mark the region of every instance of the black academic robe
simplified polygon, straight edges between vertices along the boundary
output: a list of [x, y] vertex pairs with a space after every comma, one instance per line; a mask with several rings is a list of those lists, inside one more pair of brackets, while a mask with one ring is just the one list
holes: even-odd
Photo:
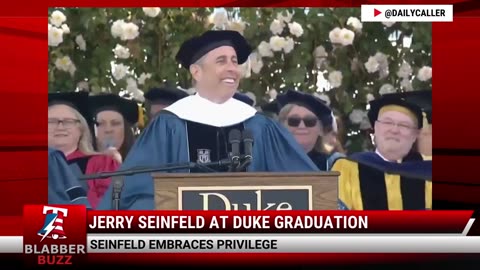
[[[318, 171], [318, 169], [295, 140], [289, 131], [277, 122], [260, 113], [255, 114], [247, 119], [236, 124], [221, 127], [211, 126], [183, 119], [168, 111], [162, 111], [139, 137], [130, 151], [120, 170], [136, 167], [158, 167], [166, 165], [210, 160], [215, 161], [227, 157], [231, 149], [228, 142], [228, 134], [230, 129], [248, 129], [252, 131], [254, 140], [252, 154], [253, 158], [252, 163], [245, 170], [251, 172], [297, 172]], [[145, 173], [125, 177], [125, 183], [121, 196], [120, 209], [154, 209], [154, 186], [151, 173]], [[98, 209], [111, 209], [112, 187], [110, 187]], [[171, 171], [179, 173], [200, 172], [200, 169], [186, 169]], [[226, 167], [221, 168], [217, 167], [217, 171], [226, 171]]]
[[424, 158], [418, 153], [412, 153], [403, 159], [401, 163], [395, 163], [386, 161], [376, 153], [372, 152], [356, 153], [348, 158], [341, 158], [337, 160], [333, 166], [332, 171], [337, 171], [341, 173], [339, 177], [339, 209], [362, 210], [420, 210], [431, 209], [432, 205], [432, 182], [431, 184], [432, 172], [431, 161], [422, 159]]
[[328, 157], [326, 154], [313, 150], [309, 152], [308, 155], [318, 168], [319, 170], [323, 171], [327, 171], [328, 167], [327, 163]]

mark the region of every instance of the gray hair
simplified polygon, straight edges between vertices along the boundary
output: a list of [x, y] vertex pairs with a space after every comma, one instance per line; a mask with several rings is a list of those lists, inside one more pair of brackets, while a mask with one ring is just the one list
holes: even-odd
[[287, 118], [289, 113], [291, 112], [295, 105], [296, 104], [288, 104], [284, 106], [283, 106], [281, 110], [280, 110], [278, 115], [278, 119], [281, 123], [285, 122]]
[[[205, 54], [192, 64], [193, 65], [203, 66], [204, 61], [206, 57], [206, 54]], [[192, 82], [191, 80], [192, 86], [192, 87], [196, 87], [197, 82], [196, 81], [193, 77], [192, 75]]]

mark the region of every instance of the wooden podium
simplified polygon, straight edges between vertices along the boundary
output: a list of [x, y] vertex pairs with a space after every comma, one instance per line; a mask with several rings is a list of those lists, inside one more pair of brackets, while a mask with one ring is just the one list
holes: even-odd
[[337, 210], [338, 188], [338, 172], [278, 173], [268, 173], [248, 172], [246, 173], [195, 173], [189, 174], [181, 173], [154, 173], [155, 207], [159, 210], [282, 210]]

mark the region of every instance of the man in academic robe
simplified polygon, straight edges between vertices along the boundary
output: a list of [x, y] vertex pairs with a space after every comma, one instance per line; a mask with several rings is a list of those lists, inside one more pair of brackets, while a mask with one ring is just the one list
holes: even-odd
[[432, 185], [431, 181], [432, 173], [431, 160], [428, 160], [418, 152], [415, 143], [423, 126], [423, 118], [422, 109], [417, 105], [407, 101], [399, 95], [387, 95], [371, 102], [368, 116], [374, 130], [375, 152], [365, 152], [353, 154], [347, 158], [338, 159], [331, 170], [341, 172], [339, 180], [339, 209], [362, 210], [419, 210], [432, 209]]
[[[319, 171], [290, 133], [278, 123], [259, 113], [252, 107], [239, 100], [232, 98], [238, 88], [240, 76], [239, 66], [246, 61], [252, 50], [242, 35], [235, 31], [208, 31], [187, 41], [181, 47], [176, 58], [192, 75], [196, 94], [182, 99], [161, 111], [136, 142], [121, 169], [143, 166], [161, 166], [166, 164], [192, 162], [202, 164], [227, 159], [232, 151], [228, 138], [231, 131], [236, 129], [238, 132], [248, 130], [252, 133], [253, 140], [252, 159], [250, 165], [243, 168], [236, 168], [235, 171], [292, 172]], [[154, 209], [154, 184], [150, 173], [125, 177], [124, 186], [121, 196], [120, 209]], [[105, 209], [111, 208], [112, 189], [111, 186], [100, 208]], [[225, 172], [233, 169], [227, 166], [212, 166], [216, 172]], [[175, 170], [174, 172], [202, 172], [201, 168]]]
[[90, 208], [87, 198], [87, 194], [85, 190], [79, 182], [78, 178], [74, 174], [68, 164], [65, 157], [61, 151], [48, 147], [48, 204], [71, 204], [84, 205]]

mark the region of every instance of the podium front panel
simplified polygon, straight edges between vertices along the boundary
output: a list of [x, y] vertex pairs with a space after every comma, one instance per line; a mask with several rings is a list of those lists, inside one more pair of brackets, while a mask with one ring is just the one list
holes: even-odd
[[338, 191], [338, 173], [334, 172], [324, 173], [314, 173], [222, 173], [208, 174], [154, 174], [155, 202], [157, 210], [333, 210], [337, 209]]

